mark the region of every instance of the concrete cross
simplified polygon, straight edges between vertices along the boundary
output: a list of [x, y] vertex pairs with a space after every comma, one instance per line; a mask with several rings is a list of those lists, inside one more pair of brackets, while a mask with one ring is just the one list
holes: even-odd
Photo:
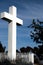
[[8, 23], [9, 21], [8, 28], [8, 56], [12, 61], [14, 59], [15, 61], [16, 57], [16, 23], [23, 25], [23, 20], [22, 20], [18, 18], [17, 17], [17, 10], [15, 6], [11, 6], [10, 8], [9, 6], [9, 13], [6, 12], [2, 12], [1, 14], [1, 18], [7, 21]]

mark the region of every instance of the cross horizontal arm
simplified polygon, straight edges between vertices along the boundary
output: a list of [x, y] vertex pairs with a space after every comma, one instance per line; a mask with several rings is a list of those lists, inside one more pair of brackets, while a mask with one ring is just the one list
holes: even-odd
[[16, 23], [21, 24], [19, 25], [23, 25], [23, 20], [22, 20], [18, 18], [16, 18]]
[[1, 14], [1, 18], [7, 20], [11, 22], [13, 19], [12, 15], [10, 15], [10, 14], [6, 12], [2, 12]]

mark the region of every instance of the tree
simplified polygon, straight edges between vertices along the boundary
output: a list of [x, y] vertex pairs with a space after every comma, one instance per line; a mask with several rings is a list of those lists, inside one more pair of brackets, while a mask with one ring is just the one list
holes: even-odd
[[27, 52], [26, 51], [26, 49], [27, 48], [24, 47], [20, 48], [20, 51], [23, 53]]
[[32, 48], [29, 46], [26, 47], [26, 52], [28, 52], [32, 51], [33, 53], [33, 48]]
[[23, 53], [27, 53], [31, 51], [33, 52], [33, 48], [32, 48], [28, 46], [26, 48], [24, 47], [20, 48], [20, 51]]
[[37, 19], [36, 23], [34, 18], [33, 21], [31, 25], [27, 27], [29, 28], [29, 27], [33, 29], [34, 30], [30, 31], [31, 35], [30, 33], [31, 39], [33, 39], [34, 42], [36, 42], [36, 44], [41, 44], [37, 46], [39, 47], [34, 47], [34, 50], [36, 54], [37, 54], [40, 58], [43, 53], [43, 21], [40, 21]]
[[38, 54], [39, 48], [38, 47], [34, 47], [34, 53]]
[[7, 47], [3, 47], [2, 43], [1, 42], [0, 40], [0, 52], [5, 52], [5, 48]]
[[39, 46], [39, 54], [43, 54], [43, 45], [39, 45], [38, 48]]
[[31, 39], [33, 39], [33, 41], [37, 42], [35, 43], [39, 43], [43, 44], [43, 22], [38, 20], [38, 18], [36, 23], [34, 18], [33, 21], [31, 25], [27, 27], [29, 28], [29, 27], [33, 28], [33, 32], [32, 30], [30, 35], [31, 37]]
[[20, 53], [18, 49], [15, 51], [18, 53]]

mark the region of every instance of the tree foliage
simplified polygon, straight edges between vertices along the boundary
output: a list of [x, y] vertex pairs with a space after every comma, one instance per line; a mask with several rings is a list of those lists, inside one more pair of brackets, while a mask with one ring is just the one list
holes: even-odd
[[26, 48], [24, 47], [20, 48], [20, 51], [23, 53], [27, 53], [31, 51], [33, 52], [33, 49], [31, 47], [27, 46]]
[[0, 52], [5, 52], [5, 48], [7, 47], [3, 47], [2, 43], [1, 42], [0, 40]]
[[17, 49], [16, 52], [19, 53], [21, 52]]
[[30, 35], [32, 40], [33, 38], [33, 42], [36, 42], [36, 44], [39, 44], [38, 47], [34, 47], [34, 53], [37, 54], [37, 55], [40, 59], [42, 57], [43, 60], [42, 54], [43, 56], [43, 21], [39, 21], [37, 18], [37, 22], [34, 18], [32, 22], [33, 23], [29, 26], [28, 27], [28, 28], [32, 28], [32, 31], [30, 31], [31, 34]]
[[31, 32], [30, 36], [31, 34], [31, 39], [33, 39], [33, 41], [37, 42], [35, 43], [39, 43], [43, 44], [43, 22], [38, 20], [38, 18], [36, 23], [34, 18], [33, 21], [31, 25], [29, 26], [27, 26], [33, 28], [33, 32], [32, 30]]

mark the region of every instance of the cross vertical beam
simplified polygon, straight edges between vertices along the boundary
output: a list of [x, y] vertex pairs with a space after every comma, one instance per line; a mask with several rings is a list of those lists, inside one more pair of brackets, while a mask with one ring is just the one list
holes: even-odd
[[8, 57], [10, 57], [10, 59], [13, 59], [11, 60], [16, 59], [16, 24], [13, 20], [12, 22], [8, 24]]

